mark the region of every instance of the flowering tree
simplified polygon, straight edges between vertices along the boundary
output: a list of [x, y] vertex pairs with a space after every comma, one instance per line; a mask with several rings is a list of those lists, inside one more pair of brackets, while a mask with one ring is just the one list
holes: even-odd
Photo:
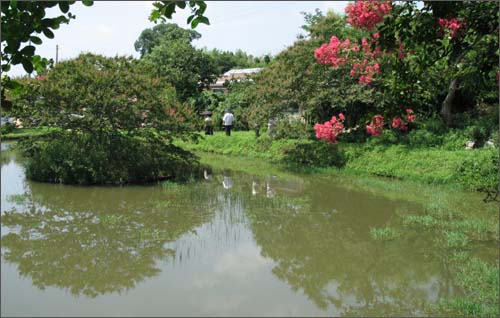
[[[452, 106], [459, 90], [483, 91], [491, 89], [491, 82], [496, 74], [498, 39], [495, 32], [498, 26], [498, 3], [434, 2], [425, 2], [423, 8], [418, 9], [413, 1], [393, 5], [389, 2], [369, 1], [358, 1], [347, 6], [348, 22], [366, 34], [359, 42], [332, 36], [329, 43], [325, 43], [315, 50], [315, 56], [318, 63], [345, 70], [363, 86], [370, 85], [379, 74], [384, 74], [377, 83], [380, 89], [391, 95], [393, 105], [409, 104], [425, 107], [441, 98], [440, 112], [447, 123], [451, 124]], [[482, 57], [480, 66], [473, 61], [479, 56]], [[440, 97], [442, 90], [447, 90], [446, 97]], [[388, 107], [386, 98], [384, 108]]]

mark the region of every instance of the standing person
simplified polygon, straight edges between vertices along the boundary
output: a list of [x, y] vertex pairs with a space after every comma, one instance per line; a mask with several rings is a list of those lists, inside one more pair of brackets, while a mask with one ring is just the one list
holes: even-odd
[[212, 119], [210, 114], [206, 114], [205, 117], [204, 121], [205, 125], [205, 135], [213, 135], [213, 132]]
[[223, 120], [223, 125], [225, 129], [226, 135], [229, 136], [231, 135], [231, 129], [233, 125], [234, 116], [231, 112], [230, 109], [226, 109], [225, 113], [222, 120]]

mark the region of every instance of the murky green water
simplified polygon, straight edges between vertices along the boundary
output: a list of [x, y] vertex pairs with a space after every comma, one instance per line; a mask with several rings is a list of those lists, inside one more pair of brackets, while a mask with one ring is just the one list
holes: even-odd
[[[439, 251], [433, 250], [432, 237], [419, 233], [409, 233], [397, 240], [382, 242], [371, 239], [370, 228], [383, 226], [403, 212], [421, 210], [422, 202], [408, 199], [409, 192], [419, 190], [401, 188], [384, 191], [390, 195], [381, 196], [370, 183], [306, 175], [278, 174], [265, 165], [258, 166], [255, 173], [238, 171], [233, 161], [232, 170], [216, 168], [207, 179], [194, 184], [114, 187], [80, 187], [37, 183], [26, 180], [16, 154], [2, 148], [1, 187], [2, 220], [1, 235], [1, 316], [339, 316], [343, 315], [394, 316], [424, 315], [423, 309], [441, 298], [451, 297], [459, 293]], [[468, 204], [482, 208], [480, 197], [471, 197]], [[487, 257], [498, 257], [498, 253], [485, 248]], [[210, 157], [209, 162], [223, 161], [228, 158]], [[461, 202], [459, 194], [445, 199]], [[388, 189], [395, 186], [386, 181]]]

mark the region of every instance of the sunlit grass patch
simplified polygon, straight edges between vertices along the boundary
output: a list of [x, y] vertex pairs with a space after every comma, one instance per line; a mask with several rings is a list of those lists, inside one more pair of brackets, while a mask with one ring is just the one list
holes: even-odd
[[399, 237], [400, 233], [395, 229], [387, 226], [386, 227], [380, 228], [371, 228], [370, 231], [370, 235], [373, 239], [382, 241], [386, 241], [393, 240]]

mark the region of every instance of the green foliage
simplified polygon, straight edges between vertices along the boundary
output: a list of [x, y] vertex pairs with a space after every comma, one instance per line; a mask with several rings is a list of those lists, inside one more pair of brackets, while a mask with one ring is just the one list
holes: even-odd
[[481, 151], [470, 151], [457, 168], [457, 173], [459, 181], [471, 189], [485, 191], [495, 191], [498, 187], [498, 173], [499, 169], [498, 156], [498, 149], [485, 149]]
[[179, 178], [189, 164], [197, 165], [195, 157], [171, 145], [173, 137], [182, 138], [195, 137], [196, 120], [191, 109], [177, 100], [173, 89], [158, 78], [153, 77], [144, 71], [143, 65], [134, 59], [122, 57], [110, 58], [89, 54], [82, 54], [78, 58], [59, 63], [46, 77], [36, 82], [37, 87], [34, 106], [29, 101], [22, 98], [16, 101], [16, 109], [22, 109], [28, 123], [35, 118], [43, 125], [59, 127], [59, 133], [49, 135], [42, 141], [27, 139], [23, 147], [29, 158], [26, 163], [28, 177], [41, 181], [86, 184], [95, 184], [141, 182], [164, 178]]
[[209, 25], [209, 20], [204, 14], [207, 7], [206, 3], [203, 1], [158, 1], [153, 3], [153, 5], [155, 8], [150, 15], [149, 20], [157, 23], [158, 19], [162, 22], [166, 22], [166, 19], [171, 19], [174, 12], [176, 12], [176, 8], [185, 9], [187, 4], [191, 11], [191, 15], [187, 19], [187, 23], [191, 25], [192, 28], [196, 28], [199, 23], [203, 23]]
[[196, 98], [202, 90], [215, 80], [218, 70], [215, 60], [201, 50], [194, 48], [190, 41], [200, 35], [192, 31], [183, 29], [174, 24], [169, 24], [164, 27], [157, 26], [158, 29], [146, 29], [141, 35], [136, 43], [140, 51], [144, 51], [141, 61], [145, 66], [145, 71], [159, 78], [175, 87], [178, 96], [181, 101], [185, 101], [191, 97]]
[[307, 124], [298, 120], [285, 118], [282, 120], [278, 120], [273, 130], [273, 138], [278, 139], [305, 139], [309, 138], [314, 137], [314, 130]]
[[229, 51], [225, 51], [219, 50], [215, 48], [211, 50], [203, 49], [203, 53], [206, 54], [212, 58], [217, 66], [217, 70], [216, 74], [220, 75], [231, 69], [236, 68], [250, 68], [263, 67], [272, 61], [270, 56], [265, 55], [263, 59], [264, 62], [257, 63], [253, 56], [239, 49], [234, 52]]
[[298, 139], [292, 144], [283, 149], [284, 156], [283, 161], [288, 164], [298, 167], [335, 167], [339, 168], [344, 166], [346, 162], [346, 158], [336, 145], [334, 145], [324, 140], [302, 140]]
[[2, 139], [7, 140], [12, 140], [28, 138], [35, 138], [47, 136], [60, 130], [54, 127], [36, 127], [34, 128], [18, 128], [9, 133], [6, 133], [4, 136], [2, 131]]
[[441, 145], [443, 141], [443, 136], [434, 133], [423, 129], [419, 129], [417, 130], [413, 130], [409, 132], [406, 140], [405, 140], [408, 145], [415, 148], [420, 147], [437, 147]]
[[12, 123], [8, 122], [4, 124], [3, 124], [0, 130], [1, 135], [4, 136], [14, 131], [15, 129], [15, 125]]
[[139, 37], [136, 41], [134, 45], [136, 51], [140, 53], [141, 57], [151, 52], [154, 47], [159, 45], [162, 41], [168, 42], [175, 41], [179, 40], [187, 42], [192, 42], [192, 41], [200, 38], [201, 34], [193, 30], [184, 29], [175, 24], [170, 23], [166, 24], [162, 23], [151, 28], [148, 28], [142, 31]]
[[499, 291], [498, 281], [499, 277], [498, 264], [494, 265], [486, 262], [476, 257], [471, 257], [465, 253], [456, 253], [454, 256], [454, 267], [458, 274], [459, 285], [465, 290], [466, 297], [459, 297], [440, 303], [441, 310], [456, 312], [461, 316], [486, 317], [497, 317], [499, 313], [498, 303]]
[[[33, 45], [38, 45], [42, 44], [42, 40], [39, 36], [41, 33], [50, 39], [54, 38], [53, 30], [58, 29], [61, 24], [67, 23], [76, 17], [68, 10], [76, 1], [51, 1], [47, 2], [39, 1], [3, 1], [1, 4], [1, 19], [2, 41], [2, 52], [1, 56], [2, 62], [2, 71], [5, 72], [9, 70], [11, 65], [21, 64], [27, 73], [31, 73], [35, 70], [45, 69], [49, 61], [35, 54], [36, 47]], [[45, 10], [58, 6], [60, 10], [63, 14], [52, 18], [45, 17]], [[89, 6], [93, 4], [93, 1], [83, 1], [84, 5]], [[30, 43], [21, 48], [21, 44], [28, 42]]]
[[121, 131], [145, 137], [151, 137], [151, 130], [141, 128], [155, 128], [157, 132], [157, 138], [163, 138], [167, 141], [171, 140], [173, 136], [192, 133], [191, 121], [192, 111], [177, 101], [173, 89], [159, 79], [149, 75], [138, 61], [126, 57], [107, 58], [97, 55], [83, 54], [75, 59], [59, 63], [46, 77], [38, 82], [39, 87], [36, 107], [30, 107], [29, 100], [20, 100], [18, 107], [22, 109], [28, 123], [34, 118], [39, 119], [42, 125], [55, 126], [64, 129], [89, 132], [99, 135]]
[[149, 182], [161, 179], [183, 180], [192, 174], [200, 173], [197, 169], [196, 158], [190, 153], [172, 145], [140, 139], [119, 134], [106, 136], [104, 140], [96, 141], [93, 135], [86, 133], [75, 135], [64, 134], [54, 140], [49, 141], [23, 142], [22, 147], [27, 158], [26, 167], [26, 174], [28, 178], [38, 181], [71, 184], [112, 184]]

